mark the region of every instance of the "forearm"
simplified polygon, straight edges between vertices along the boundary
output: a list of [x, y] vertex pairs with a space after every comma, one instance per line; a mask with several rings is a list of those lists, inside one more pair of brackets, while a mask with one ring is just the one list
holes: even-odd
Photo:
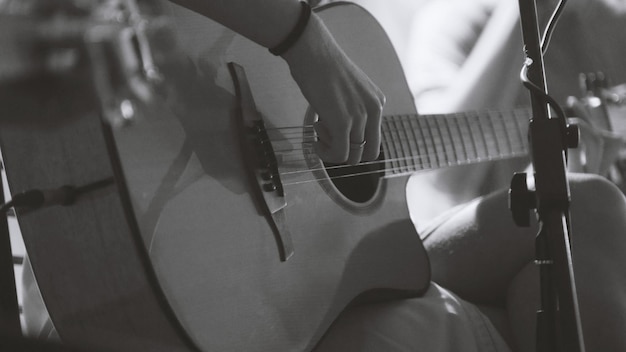
[[321, 19], [313, 13], [309, 18], [302, 32], [293, 30], [297, 23], [301, 21], [304, 7], [296, 0], [171, 0], [212, 19], [267, 48], [273, 48], [284, 42], [286, 38], [295, 34], [296, 38], [280, 56], [287, 62], [292, 76], [302, 93], [319, 117], [315, 125], [318, 140], [314, 144], [315, 151], [325, 161], [335, 163], [347, 162], [354, 165], [362, 160], [372, 161], [379, 155], [381, 114], [385, 99], [383, 94], [378, 88], [347, 56], [337, 43]]
[[285, 39], [298, 20], [301, 9], [298, 0], [274, 0], [268, 1], [252, 0], [171, 0], [171, 1], [204, 15], [261, 45], [268, 48], [274, 47]]

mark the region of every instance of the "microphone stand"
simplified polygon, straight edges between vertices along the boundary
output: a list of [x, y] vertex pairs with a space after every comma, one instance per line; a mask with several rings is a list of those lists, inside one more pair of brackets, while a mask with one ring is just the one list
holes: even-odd
[[536, 251], [535, 263], [539, 266], [540, 276], [540, 306], [537, 312], [537, 324], [536, 347], [538, 352], [584, 352], [584, 345], [574, 278], [569, 235], [570, 231], [570, 219], [569, 212], [570, 192], [566, 172], [567, 147], [577, 147], [578, 139], [578, 131], [576, 126], [568, 126], [564, 115], [552, 117], [548, 104], [554, 102], [547, 96], [543, 60], [543, 54], [539, 38], [538, 23], [535, 0], [519, 0], [521, 24], [526, 57], [525, 68], [527, 75], [526, 84], [532, 88], [530, 94], [532, 110], [532, 117], [529, 124], [529, 138], [530, 154], [534, 171], [535, 192], [528, 189], [525, 173], [515, 174], [511, 183], [510, 196], [510, 205], [515, 222], [521, 226], [529, 226], [529, 210], [535, 208], [540, 228], [535, 240]]

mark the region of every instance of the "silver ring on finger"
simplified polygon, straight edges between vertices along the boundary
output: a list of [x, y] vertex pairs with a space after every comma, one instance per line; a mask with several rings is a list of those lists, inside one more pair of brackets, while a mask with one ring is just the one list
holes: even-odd
[[365, 140], [359, 143], [350, 143], [350, 150], [356, 150], [361, 149], [365, 146], [366, 142]]

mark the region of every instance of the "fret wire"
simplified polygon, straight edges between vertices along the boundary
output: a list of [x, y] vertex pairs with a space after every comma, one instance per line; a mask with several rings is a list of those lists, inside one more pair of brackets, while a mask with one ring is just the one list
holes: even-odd
[[384, 118], [382, 122], [381, 127], [383, 134], [383, 141], [387, 148], [387, 152], [385, 158], [390, 160], [392, 168], [396, 167], [394, 164], [396, 163], [397, 155], [393, 147], [392, 142], [392, 138], [389, 131], [390, 130], [388, 124], [388, 118]]
[[[430, 115], [427, 121], [430, 130], [433, 137], [434, 146], [435, 150], [435, 154], [437, 161], [437, 166], [440, 167], [447, 164], [442, 159], [447, 159], [445, 149], [443, 146], [443, 142], [441, 134], [437, 127], [437, 119], [440, 115], [434, 116], [436, 115]], [[432, 127], [434, 123], [435, 127]]]
[[[463, 137], [465, 141], [469, 142], [469, 147], [466, 148], [467, 152], [468, 159], [477, 159], [476, 148], [476, 141], [474, 141], [474, 137], [472, 134], [472, 129], [469, 124], [467, 119], [467, 115], [464, 113], [459, 113], [459, 127], [462, 133], [466, 137]], [[463, 133], [463, 124], [465, 127], [465, 133]]]
[[402, 152], [398, 145], [397, 129], [394, 123], [393, 124], [393, 119], [395, 115], [390, 115], [387, 120], [391, 145], [393, 145], [396, 157], [395, 156], [396, 162], [396, 167], [392, 172], [395, 170], [401, 169], [402, 165]]
[[[420, 155], [415, 145], [416, 141], [414, 140], [414, 136], [412, 127], [410, 124], [410, 115], [401, 115], [400, 117], [404, 133], [407, 138], [407, 143], [409, 147], [410, 151], [410, 155], [411, 159], [409, 159], [411, 162], [410, 171], [414, 171], [418, 170], [417, 165], [417, 160], [415, 155]], [[409, 135], [409, 131], [411, 132], [412, 136]]]
[[403, 134], [405, 138], [407, 153], [405, 156], [408, 171], [415, 171], [414, 164], [415, 164], [414, 159], [414, 151], [411, 145], [411, 139], [408, 133], [407, 128], [404, 122], [404, 115], [398, 115], [398, 123], [400, 124]]
[[511, 134], [512, 132], [506, 122], [506, 120], [511, 117], [510, 116], [506, 117], [504, 113], [500, 111], [499, 114], [502, 123], [504, 128], [508, 147], [509, 147], [510, 153], [514, 153], [515, 151], [514, 145], [513, 138]]
[[393, 129], [391, 124], [391, 120], [392, 116], [388, 116], [385, 120], [385, 124], [387, 127], [387, 143], [389, 146], [391, 153], [392, 162], [392, 166], [394, 170], [400, 168], [399, 159], [400, 159], [399, 155], [400, 155], [396, 145], [395, 139], [393, 133]]
[[501, 142], [502, 135], [498, 129], [496, 128], [497, 124], [493, 119], [493, 115], [488, 111], [482, 116], [487, 119], [488, 125], [491, 132], [491, 139], [496, 151], [495, 155], [501, 155], [505, 152]]
[[408, 150], [407, 161], [409, 171], [413, 171], [417, 170], [416, 165], [415, 153], [415, 149], [413, 146], [414, 141], [409, 134], [410, 129], [411, 130], [410, 126], [407, 126], [407, 121], [408, 115], [399, 115], [399, 123], [401, 124], [404, 134], [406, 138], [406, 142]]
[[487, 141], [485, 132], [484, 127], [481, 122], [480, 115], [476, 114], [478, 113], [473, 113], [474, 116], [477, 120], [477, 124], [480, 131], [480, 135], [484, 144], [483, 145], [485, 153], [485, 157], [488, 158], [491, 156]]
[[[451, 118], [456, 120], [456, 130], [464, 142], [460, 148], [464, 149], [464, 154], [469, 158], [471, 148], [478, 155], [479, 147], [477, 141], [473, 138], [475, 133], [470, 133], [471, 146], [468, 146], [468, 137], [464, 136], [463, 129], [461, 123], [465, 123], [469, 131], [472, 131], [470, 120], [472, 116], [467, 114], [412, 116], [418, 119], [417, 124], [422, 138], [417, 138], [415, 127], [410, 115], [404, 115], [393, 116], [391, 120], [395, 131], [391, 131], [391, 124], [387, 120], [385, 134], [387, 143], [396, 142], [388, 147], [391, 153], [399, 154], [398, 143], [402, 149], [425, 149], [429, 147], [426, 143], [422, 146], [415, 142], [429, 140], [423, 133], [432, 134], [434, 130], [431, 123], [435, 123], [445, 155], [449, 155], [445, 135], [440, 124], [445, 122], [445, 128], [451, 141], [455, 140], [453, 128], [447, 120]], [[506, 113], [495, 111], [489, 111], [487, 117], [492, 131], [499, 137], [499, 127], [503, 128], [505, 141], [500, 140], [490, 141], [486, 139], [487, 135], [483, 134], [486, 149], [488, 152], [491, 141], [498, 150], [503, 148], [506, 144], [511, 151], [517, 150], [515, 141], [519, 141], [519, 148], [525, 151], [528, 140], [523, 136], [527, 126], [523, 127], [522, 118], [529, 120], [529, 109], [518, 108]], [[305, 134], [307, 126], [276, 128], [267, 130], [305, 129]], [[293, 132], [284, 132], [284, 140], [296, 139]], [[437, 139], [432, 137], [430, 148], [439, 153], [436, 143], [431, 143]], [[480, 127], [485, 133], [485, 125], [481, 121], [480, 116], [476, 115]], [[436, 121], [430, 122], [429, 118], [445, 118], [444, 122]], [[421, 128], [423, 124], [422, 118], [426, 119], [427, 129]], [[514, 137], [510, 130], [513, 126], [517, 132]], [[406, 130], [408, 122], [411, 127], [411, 134]], [[500, 118], [500, 123], [494, 123], [493, 118]], [[456, 143], [452, 143], [452, 148], [457, 149]], [[459, 150], [454, 150], [454, 154], [460, 154]], [[403, 132], [398, 131], [400, 124]], [[392, 137], [394, 132], [399, 138]], [[310, 130], [312, 137], [315, 131]]]
[[428, 163], [428, 168], [433, 168], [433, 163], [431, 158], [432, 152], [431, 154], [430, 149], [428, 146], [429, 139], [426, 138], [425, 132], [427, 132], [428, 131], [423, 128], [423, 116], [418, 116], [416, 120], [417, 120], [417, 122], [422, 139], [423, 142], [424, 140], [424, 145], [426, 152]]
[[469, 114], [465, 113], [460, 116], [464, 117], [465, 122], [468, 129], [469, 134], [472, 146], [473, 146], [474, 151], [474, 155], [476, 159], [480, 158], [478, 151], [478, 148], [476, 140], [473, 133], [472, 132], [472, 125], [470, 122], [469, 118], [470, 118]]
[[506, 124], [506, 118], [502, 112], [501, 111], [497, 114], [499, 114], [501, 120], [504, 127], [504, 133], [506, 136], [507, 145], [509, 146], [509, 151], [514, 154], [513, 144], [513, 140], [511, 137], [509, 129]]
[[444, 124], [450, 140], [452, 149], [453, 157], [451, 160], [449, 158], [449, 163], [451, 162], [457, 165], [460, 158], [459, 154], [458, 153], [455, 141], [452, 135], [451, 129], [449, 125], [449, 119], [442, 119], [442, 123]]
[[[430, 162], [428, 154], [428, 149], [426, 146], [426, 139], [424, 139], [424, 135], [420, 126], [420, 117], [416, 115], [416, 118], [412, 119], [411, 122], [413, 134], [415, 136], [415, 140], [417, 144], [418, 155], [420, 155], [420, 165], [422, 169], [426, 169], [426, 168], [430, 167]], [[421, 155], [427, 155], [425, 157]]]
[[[476, 112], [467, 113], [427, 115], [395, 115], [382, 120], [382, 147], [387, 149], [388, 159], [396, 173], [407, 171], [411, 172], [420, 169], [429, 169], [451, 165], [450, 152], [450, 146], [446, 147], [450, 140], [456, 163], [463, 164], [460, 152], [462, 148], [467, 162], [478, 161], [482, 159], [495, 159], [511, 155], [521, 155], [527, 153], [527, 143], [523, 137], [524, 127], [522, 118], [528, 119], [529, 110], [525, 109], [515, 109], [506, 113], [495, 111], [487, 111], [487, 116], [483, 117]], [[495, 138], [501, 138], [498, 126], [502, 128], [506, 142], [499, 140], [488, 140], [487, 130], [493, 132]], [[475, 139], [476, 132], [481, 132], [483, 147], [478, 146], [479, 140]], [[507, 144], [511, 154], [504, 155], [499, 150]], [[462, 144], [459, 149], [456, 145], [456, 139], [455, 132], [459, 135], [458, 139]], [[454, 119], [457, 126], [451, 126], [447, 119]], [[510, 130], [513, 126], [517, 132], [514, 139]], [[470, 137], [465, 136], [463, 124], [464, 122]], [[484, 149], [487, 154], [483, 158], [478, 151]], [[493, 155], [493, 147], [499, 151], [497, 155]], [[493, 122], [493, 118], [500, 118], [500, 123]], [[472, 148], [475, 154], [475, 159], [470, 156]], [[490, 129], [483, 124], [488, 121]], [[515, 140], [519, 140], [519, 146], [516, 146]], [[444, 135], [444, 127], [448, 135]], [[441, 117], [447, 121], [441, 122]], [[440, 123], [446, 123], [443, 128]], [[419, 158], [420, 166], [416, 163]], [[428, 159], [429, 166], [425, 165]]]
[[402, 167], [402, 153], [398, 148], [396, 138], [394, 134], [396, 129], [393, 123], [393, 116], [389, 116], [387, 120], [387, 133], [389, 137], [389, 145], [393, 151], [393, 161], [392, 165], [395, 165], [393, 169], [397, 170]]
[[496, 146], [497, 151], [497, 155], [506, 155], [506, 148], [505, 144], [502, 139], [503, 138], [503, 134], [498, 127], [501, 124], [493, 118], [497, 117], [490, 111], [486, 111], [486, 118], [489, 120], [492, 132], [493, 132], [493, 138]]
[[[455, 123], [456, 129], [458, 133], [461, 146], [464, 154], [464, 159], [462, 160], [468, 161], [469, 157], [465, 143], [465, 138], [461, 130], [460, 123], [460, 119], [458, 115], [459, 114], [455, 114], [455, 118], [453, 120]], [[459, 160], [461, 160], [460, 157]]]
[[512, 112], [492, 111], [496, 115], [500, 122], [504, 130], [504, 135], [506, 140], [506, 144], [509, 153], [515, 153], [515, 147], [513, 139], [511, 135], [511, 129], [508, 123], [508, 121]]
[[492, 135], [492, 139], [494, 142], [495, 149], [496, 153], [496, 157], [502, 154], [501, 146], [500, 146], [498, 133], [497, 132], [495, 128], [495, 126], [491, 117], [491, 114], [487, 113], [485, 116], [488, 122], [488, 124], [493, 134]]
[[484, 141], [482, 128], [478, 120], [477, 121], [478, 116], [472, 113], [468, 112], [466, 116], [467, 116], [469, 123], [471, 134], [475, 142], [476, 150], [476, 156], [479, 160], [487, 156], [486, 154], [487, 150], [485, 145], [485, 141]]
[[407, 153], [405, 149], [401, 134], [400, 128], [398, 127], [397, 120], [398, 115], [394, 115], [391, 119], [392, 120], [395, 131], [397, 137], [397, 141], [400, 147], [401, 152], [402, 156], [402, 160], [401, 164], [405, 164], [400, 167], [401, 172], [408, 171], [408, 164], [406, 161]]
[[441, 116], [437, 116], [432, 119], [436, 129], [436, 133], [439, 135], [440, 143], [442, 147], [444, 160], [443, 161], [443, 165], [440, 161], [440, 166], [447, 165], [449, 164], [448, 154], [447, 152], [446, 143], [443, 136], [442, 131], [440, 128], [439, 120], [441, 119]]
[[413, 167], [416, 171], [423, 168], [422, 161], [420, 157], [420, 153], [419, 142], [415, 133], [415, 126], [413, 126], [413, 121], [415, 120], [415, 116], [411, 115], [405, 115], [404, 121], [409, 125], [406, 127], [407, 135], [411, 133], [410, 137], [413, 142], [415, 149], [412, 153], [413, 159]]
[[421, 130], [425, 137], [424, 139], [427, 143], [429, 148], [428, 159], [430, 163], [430, 168], [435, 168], [439, 165], [437, 155], [437, 149], [435, 145], [435, 138], [432, 133], [428, 124], [428, 117], [431, 115], [425, 115], [420, 117], [420, 121], [419, 121], [422, 126]]
[[[392, 128], [390, 121], [385, 121], [382, 128], [382, 132], [386, 135], [392, 133]], [[399, 154], [393, 156], [398, 160], [409, 160], [416, 157], [411, 154], [405, 157]], [[441, 156], [441, 150], [437, 151], [433, 152], [430, 152], [429, 156], [437, 155]], [[403, 141], [407, 141], [407, 139], [400, 136], [400, 138], [393, 138], [393, 141], [396, 142], [399, 140]], [[397, 151], [393, 149], [397, 146], [397, 142], [395, 146], [390, 144], [392, 151]], [[426, 154], [422, 154], [418, 157], [423, 158], [427, 155]], [[400, 129], [393, 128], [393, 133]], [[389, 138], [385, 138], [384, 140], [386, 144]], [[402, 166], [398, 166], [398, 168], [402, 168]], [[394, 137], [393, 135], [390, 136]], [[389, 118], [389, 116], [386, 117]]]
[[[425, 141], [419, 125], [419, 115], [407, 115], [407, 120], [409, 124], [411, 130], [411, 134], [415, 143], [415, 149], [417, 157], [417, 162], [419, 162], [419, 165], [416, 164], [417, 170], [423, 170], [427, 168], [425, 160], [428, 160], [428, 156], [423, 156], [429, 152], [425, 147]], [[419, 146], [421, 142], [421, 147]]]

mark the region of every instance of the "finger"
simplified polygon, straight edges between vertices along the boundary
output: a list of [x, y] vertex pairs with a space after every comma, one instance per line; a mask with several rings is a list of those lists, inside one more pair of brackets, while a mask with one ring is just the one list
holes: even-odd
[[376, 106], [369, 112], [364, 134], [367, 143], [364, 147], [362, 158], [363, 161], [370, 161], [375, 160], [379, 157], [381, 141], [381, 133], [382, 113], [385, 102], [385, 96], [380, 92], [379, 105]]
[[368, 117], [367, 113], [366, 112], [354, 115], [352, 120], [352, 124], [350, 132], [349, 143], [349, 155], [346, 163], [351, 165], [355, 165], [359, 163], [362, 159], [365, 147], [367, 144], [366, 140], [365, 133]]
[[330, 128], [327, 124], [320, 120], [314, 124], [314, 128], [319, 139], [314, 144], [314, 149], [316, 153], [323, 161], [331, 163], [343, 163], [348, 159], [349, 153], [348, 138], [344, 128], [343, 132], [335, 128]]
[[362, 138], [360, 142], [350, 142], [349, 147], [349, 155], [347, 161], [347, 163], [351, 165], [355, 165], [359, 163], [361, 161], [364, 149], [365, 144], [366, 146], [366, 141]]

